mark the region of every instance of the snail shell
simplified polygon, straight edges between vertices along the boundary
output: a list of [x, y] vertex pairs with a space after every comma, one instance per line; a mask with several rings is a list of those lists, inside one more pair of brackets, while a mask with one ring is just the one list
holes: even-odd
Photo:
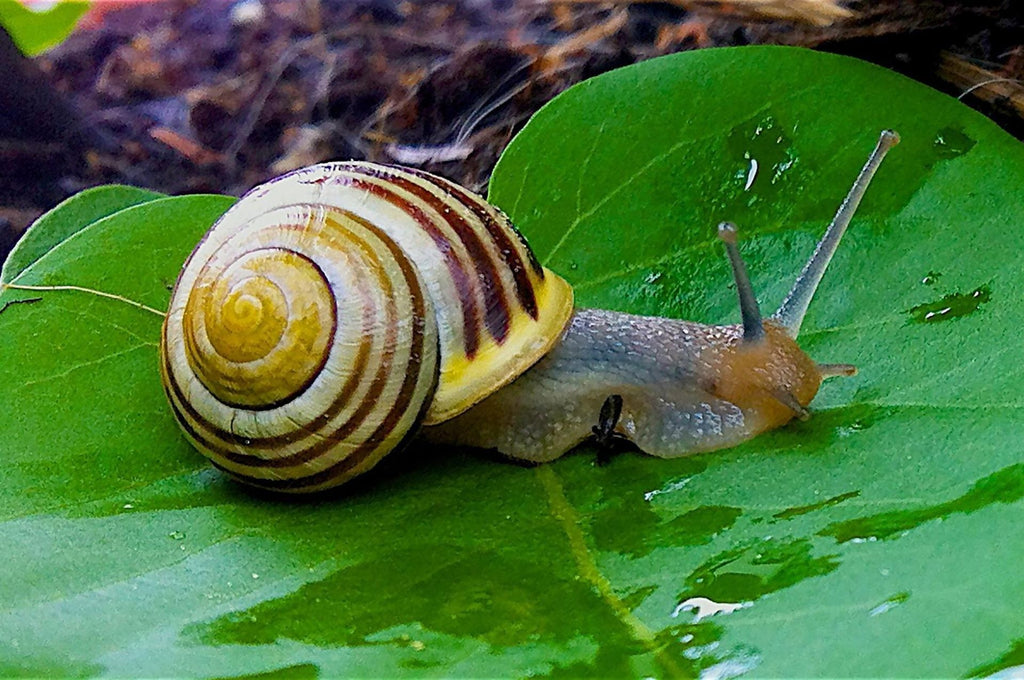
[[373, 467], [386, 453], [402, 445], [423, 424], [436, 424], [458, 415], [529, 368], [556, 343], [573, 313], [572, 290], [565, 281], [542, 266], [505, 216], [476, 195], [438, 176], [411, 169], [352, 162], [315, 165], [278, 178], [249, 192], [212, 227], [187, 260], [173, 292], [161, 339], [161, 373], [172, 409], [190, 441], [219, 467], [245, 483], [276, 490], [303, 492], [333, 487]]

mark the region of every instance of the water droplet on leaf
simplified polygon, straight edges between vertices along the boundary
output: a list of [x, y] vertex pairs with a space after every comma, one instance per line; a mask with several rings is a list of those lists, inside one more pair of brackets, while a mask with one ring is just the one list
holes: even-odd
[[720, 614], [729, 614], [746, 607], [750, 607], [750, 603], [739, 602], [737, 603], [723, 603], [717, 602], [705, 597], [692, 597], [680, 603], [672, 613], [672, 617], [677, 617], [681, 612], [694, 611], [694, 617], [693, 622], [696, 623], [706, 618]]
[[908, 311], [913, 321], [920, 323], [931, 323], [950, 320], [967, 316], [978, 310], [981, 305], [990, 301], [991, 297], [991, 290], [986, 286], [982, 286], [968, 293], [955, 293], [947, 295], [936, 301], [915, 306]]
[[963, 130], [949, 126], [939, 130], [933, 142], [933, 147], [941, 159], [947, 160], [959, 157], [971, 150], [975, 146], [976, 141], [968, 136]]
[[791, 140], [773, 116], [769, 115], [752, 124], [748, 122], [740, 125], [732, 130], [727, 140], [727, 147], [737, 163], [736, 177], [742, 183], [743, 192], [758, 191], [763, 192], [777, 183], [797, 162], [797, 157]]
[[869, 616], [873, 617], [887, 612], [904, 603], [910, 598], [910, 592], [901, 592], [887, 599], [869, 611]]

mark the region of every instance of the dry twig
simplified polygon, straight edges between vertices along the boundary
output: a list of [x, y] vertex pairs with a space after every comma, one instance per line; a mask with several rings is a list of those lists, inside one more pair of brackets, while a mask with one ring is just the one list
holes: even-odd
[[585, 50], [598, 42], [618, 33], [626, 24], [628, 17], [625, 10], [618, 10], [602, 22], [576, 33], [548, 49], [545, 54], [545, 58], [550, 62], [558, 63], [565, 59], [568, 55]]
[[[841, 20], [853, 17], [854, 12], [842, 6], [838, 0], [667, 0], [671, 4], [676, 5], [688, 10], [706, 10], [730, 14], [737, 14], [760, 21], [774, 21], [778, 20], [822, 26], [827, 26]], [[541, 0], [549, 4], [588, 4], [627, 5], [665, 0]]]
[[942, 52], [936, 74], [942, 79], [963, 90], [960, 98], [970, 95], [995, 106], [1005, 106], [1020, 118], [1024, 120], [1024, 82], [1018, 79], [1003, 77], [998, 74], [976, 65], [951, 52]]

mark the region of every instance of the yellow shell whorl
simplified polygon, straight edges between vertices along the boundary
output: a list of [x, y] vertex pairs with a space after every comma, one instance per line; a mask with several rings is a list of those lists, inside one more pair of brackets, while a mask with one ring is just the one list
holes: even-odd
[[508, 219], [477, 196], [445, 180], [418, 171], [359, 163], [343, 163], [309, 167], [255, 188], [214, 225], [186, 263], [173, 294], [161, 345], [161, 368], [169, 400], [188, 438], [219, 467], [250, 485], [301, 493], [331, 487], [369, 469], [385, 454], [405, 441], [421, 422], [439, 422], [465, 410], [529, 368], [558, 340], [573, 311], [570, 286], [539, 265]]
[[183, 318], [188, 362], [199, 381], [223, 403], [242, 408], [271, 408], [296, 397], [311, 384], [326, 362], [337, 322], [330, 285], [315, 262], [293, 251], [265, 248], [247, 252], [235, 260], [223, 263], [214, 258], [202, 270], [188, 297]]

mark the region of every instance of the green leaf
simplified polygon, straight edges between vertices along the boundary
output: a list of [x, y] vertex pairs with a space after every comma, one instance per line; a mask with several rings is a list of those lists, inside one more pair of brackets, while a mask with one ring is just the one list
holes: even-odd
[[82, 191], [66, 200], [35, 221], [9, 254], [0, 271], [0, 281], [11, 283], [32, 263], [75, 233], [120, 210], [163, 197], [162, 194], [130, 186], [108, 185]]
[[[662, 573], [661, 585], [640, 608], [654, 617], [689, 596], [754, 605], [710, 620], [723, 631], [712, 653], [757, 661], [757, 675], [961, 675], [1010, 653], [1024, 626], [1024, 615], [1006, 603], [1024, 598], [1024, 574], [1005, 565], [1024, 551], [1024, 538], [1013, 527], [1024, 504], [1024, 457], [1018, 444], [1024, 405], [1017, 325], [1024, 311], [1019, 253], [1024, 241], [1024, 206], [1016, 199], [1024, 182], [1024, 150], [1018, 142], [951, 99], [881, 69], [840, 57], [776, 48], [704, 51], [657, 60], [589, 81], [565, 94], [537, 115], [503, 155], [492, 180], [491, 198], [519, 224], [548, 266], [569, 276], [581, 304], [722, 323], [739, 319], [730, 273], [713, 228], [722, 219], [740, 224], [744, 256], [764, 309], [778, 306], [883, 128], [896, 128], [904, 138], [882, 167], [812, 305], [800, 341], [813, 358], [857, 364], [859, 376], [827, 383], [813, 405], [815, 417], [726, 452], [695, 458], [708, 466], [684, 485], [665, 470], [629, 494], [620, 487], [603, 494], [631, 497], [595, 517], [593, 545], [618, 574], [613, 582], [626, 592], [650, 585], [650, 573]], [[701, 552], [665, 550], [681, 540], [671, 527], [696, 509], [737, 508], [743, 512]], [[659, 493], [645, 507], [636, 498], [665, 478]], [[791, 554], [767, 568], [763, 555], [782, 548]], [[582, 490], [574, 504], [586, 514], [594, 511]], [[623, 568], [614, 556], [625, 547], [633, 559]], [[673, 589], [665, 573], [679, 573]]]
[[[668, 461], [626, 454], [598, 468], [589, 449], [534, 469], [497, 463], [479, 454], [411, 449], [334, 495], [297, 501], [252, 494], [227, 481], [182, 441], [165, 404], [155, 366], [160, 318], [113, 300], [72, 292], [6, 291], [0, 311], [0, 541], [7, 561], [0, 573], [0, 675], [223, 676], [278, 673], [291, 676], [716, 676], [925, 676], [992, 674], [1020, 663], [1024, 574], [1019, 570], [1024, 463], [1019, 443], [1024, 417], [1016, 325], [1024, 306], [1017, 254], [1022, 246], [1024, 153], [1020, 144], [959, 103], [891, 73], [853, 60], [797, 50], [753, 48], [692, 52], [617, 71], [569, 90], [536, 116], [502, 157], [492, 182], [492, 198], [515, 218], [547, 263], [574, 281], [580, 303], [715, 322], [739, 319], [727, 265], [713, 232], [718, 220], [736, 220], [755, 287], [766, 310], [779, 303], [883, 127], [898, 128], [904, 139], [880, 171], [810, 310], [800, 342], [817, 360], [856, 362], [860, 375], [827, 383], [813, 405], [815, 416], [727, 451]], [[178, 266], [230, 199], [190, 196], [149, 201], [95, 221], [18, 266], [20, 284], [83, 285], [163, 308]]]
[[51, 8], [44, 10], [30, 9], [16, 0], [0, 0], [0, 26], [6, 29], [15, 43], [25, 55], [34, 56], [62, 42], [72, 31], [81, 17], [88, 11], [90, 3], [86, 1], [64, 0], [58, 2]]

